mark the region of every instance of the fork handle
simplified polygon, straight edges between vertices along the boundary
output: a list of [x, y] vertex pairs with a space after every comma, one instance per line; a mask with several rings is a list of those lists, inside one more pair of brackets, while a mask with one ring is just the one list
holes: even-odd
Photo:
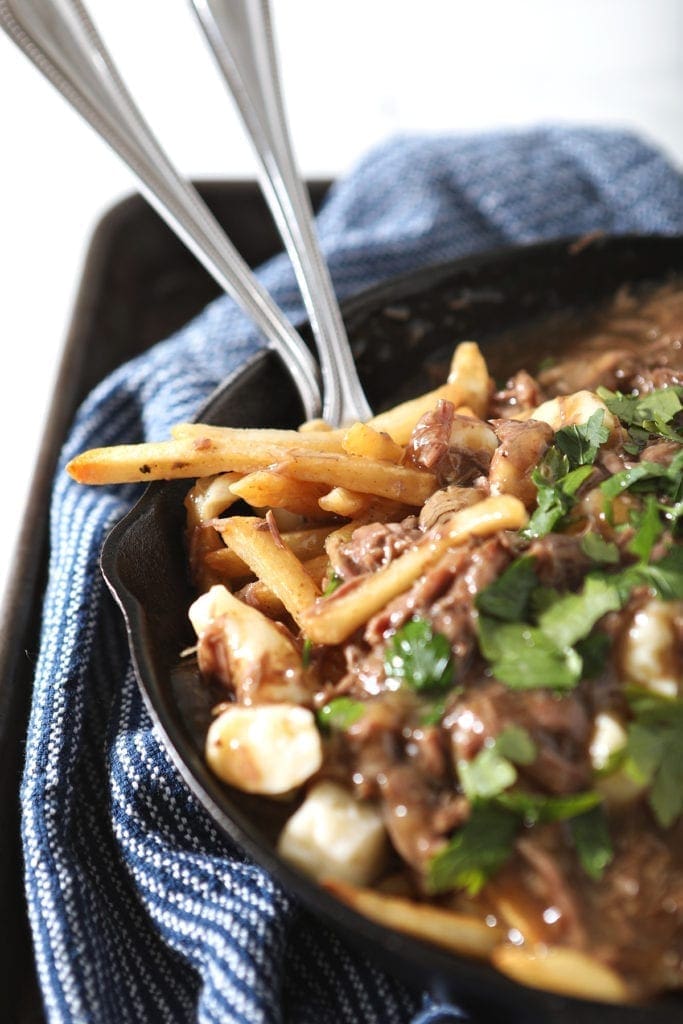
[[370, 419], [372, 413], [358, 376], [327, 266], [318, 244], [310, 201], [295, 163], [282, 96], [269, 0], [190, 0], [245, 125], [258, 158], [260, 183], [295, 270], [317, 344], [323, 383], [323, 416], [334, 424]]
[[308, 348], [239, 254], [192, 185], [179, 175], [137, 108], [81, 0], [0, 0], [0, 23], [10, 37], [128, 166], [137, 179], [141, 192], [219, 284], [241, 306], [266, 337], [270, 345], [281, 354], [299, 392], [307, 419], [320, 415], [321, 405], [317, 365]]

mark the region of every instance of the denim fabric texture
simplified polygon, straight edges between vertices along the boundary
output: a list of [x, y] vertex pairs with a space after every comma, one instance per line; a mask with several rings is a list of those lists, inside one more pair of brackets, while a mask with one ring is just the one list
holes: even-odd
[[[133, 675], [122, 619], [99, 573], [98, 558], [105, 535], [141, 492], [138, 486], [87, 488], [74, 483], [63, 470], [67, 460], [88, 447], [165, 438], [172, 423], [190, 419], [213, 388], [263, 343], [233, 301], [221, 296], [180, 332], [118, 369], [92, 392], [77, 414], [59, 461], [50, 508], [50, 561], [21, 794], [25, 882], [40, 983], [49, 1024], [434, 1024], [464, 1020], [457, 1007], [440, 1006], [357, 952], [311, 916], [219, 832], [176, 772], [145, 710]], [[491, 248], [593, 231], [677, 234], [683, 232], [683, 177], [663, 153], [629, 132], [552, 126], [531, 130], [468, 136], [397, 136], [376, 148], [332, 188], [318, 217], [319, 234], [339, 297], [346, 297], [398, 273]], [[305, 319], [290, 261], [282, 254], [261, 268], [258, 276], [295, 324]]]

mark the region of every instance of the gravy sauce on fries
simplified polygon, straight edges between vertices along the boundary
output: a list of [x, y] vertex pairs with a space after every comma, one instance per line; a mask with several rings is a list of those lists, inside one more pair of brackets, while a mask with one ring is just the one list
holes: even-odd
[[545, 360], [528, 353], [523, 365], [500, 381], [475, 341], [458, 342], [441, 385], [361, 423], [334, 430], [319, 422], [294, 430], [250, 430], [180, 423], [167, 441], [85, 451], [66, 467], [74, 479], [89, 485], [182, 478], [193, 481], [186, 498], [188, 565], [197, 596], [188, 613], [196, 635], [197, 686], [217, 687], [221, 695], [205, 740], [209, 768], [230, 786], [277, 799], [289, 812], [277, 844], [281, 856], [364, 916], [457, 953], [483, 959], [523, 984], [590, 999], [627, 1003], [683, 987], [683, 290], [669, 285], [643, 297], [622, 293], [566, 354]]

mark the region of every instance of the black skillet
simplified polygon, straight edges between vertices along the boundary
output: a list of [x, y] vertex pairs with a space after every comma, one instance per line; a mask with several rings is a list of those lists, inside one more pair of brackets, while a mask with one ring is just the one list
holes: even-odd
[[[488, 966], [460, 958], [369, 921], [343, 905], [281, 861], [275, 853], [275, 839], [283, 821], [280, 806], [226, 787], [209, 772], [203, 760], [201, 739], [210, 711], [194, 674], [178, 669], [180, 651], [194, 641], [186, 613], [193, 596], [187, 577], [183, 539], [184, 518], [183, 499], [188, 482], [152, 483], [133, 510], [111, 531], [102, 553], [102, 571], [124, 614], [134, 663], [145, 703], [182, 777], [219, 827], [314, 913], [387, 969], [470, 1010], [487, 1024], [516, 1021], [591, 1024], [673, 1024], [683, 1018], [683, 1000], [672, 995], [640, 1007], [613, 1006], [551, 995], [512, 982]], [[439, 381], [456, 340], [477, 339], [494, 368], [502, 353], [513, 354], [509, 366], [537, 365], [539, 354], [529, 352], [530, 339], [566, 340], [575, 326], [625, 285], [639, 288], [662, 283], [683, 274], [683, 238], [626, 236], [560, 241], [504, 250], [423, 269], [372, 289], [344, 305], [343, 312], [365, 390], [375, 411]], [[302, 418], [300, 403], [286, 371], [276, 355], [264, 349], [219, 388], [198, 415], [198, 421], [241, 427], [295, 427]]]

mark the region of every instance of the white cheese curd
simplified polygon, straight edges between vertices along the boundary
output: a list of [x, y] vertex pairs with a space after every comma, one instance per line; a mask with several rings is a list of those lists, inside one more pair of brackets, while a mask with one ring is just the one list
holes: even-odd
[[588, 390], [581, 390], [570, 395], [557, 397], [544, 402], [533, 411], [532, 418], [548, 423], [556, 431], [571, 425], [585, 424], [596, 411], [601, 410], [604, 414], [603, 424], [613, 436], [618, 427], [618, 422], [598, 395]]
[[326, 780], [313, 787], [300, 807], [285, 825], [278, 842], [278, 853], [295, 867], [316, 880], [330, 879], [363, 886], [372, 883], [380, 873], [385, 863], [388, 847], [387, 837], [380, 813], [371, 804], [357, 802], [347, 789]]
[[197, 651], [200, 670], [209, 674], [214, 674], [235, 691], [237, 699], [244, 705], [285, 702], [306, 704], [310, 702], [311, 694], [299, 652], [286, 632], [261, 612], [236, 598], [222, 585], [214, 585], [191, 605], [188, 615], [199, 640]]
[[289, 792], [302, 784], [320, 768], [322, 761], [322, 748], [319, 733], [312, 712], [305, 708], [290, 704], [272, 704], [248, 707], [233, 704], [224, 708], [212, 723], [207, 734], [205, 749], [207, 762], [216, 775], [224, 781], [246, 792], [268, 795], [280, 795]]
[[681, 655], [677, 648], [676, 615], [680, 615], [683, 609], [683, 602], [663, 602], [653, 598], [634, 614], [631, 624], [624, 638], [622, 650], [622, 669], [627, 680], [642, 685], [663, 696], [676, 697], [683, 689], [683, 673], [681, 667]]
[[624, 726], [618, 718], [606, 712], [601, 712], [596, 715], [594, 722], [594, 729], [589, 748], [589, 753], [594, 770], [599, 771], [605, 768], [614, 754], [625, 746], [627, 738]]

